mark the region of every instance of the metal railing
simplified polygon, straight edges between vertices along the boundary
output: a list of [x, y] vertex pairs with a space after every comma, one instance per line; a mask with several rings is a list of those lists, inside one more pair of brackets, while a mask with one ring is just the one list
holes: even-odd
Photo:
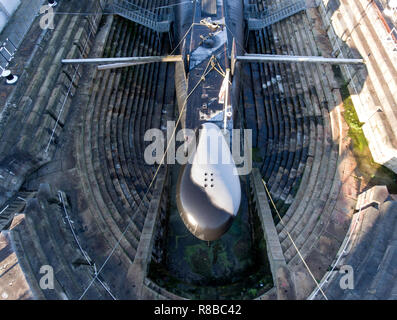
[[8, 205], [0, 211], [0, 215], [2, 215], [9, 207], [9, 205]]
[[263, 11], [259, 12], [258, 11], [254, 12], [252, 11], [248, 13], [248, 30], [259, 30], [269, 26], [275, 23], [285, 19], [297, 13], [306, 9], [306, 2], [303, 0], [298, 1], [287, 1], [281, 5], [281, 8], [267, 8]]
[[7, 38], [5, 42], [1, 44], [0, 49], [0, 73], [1, 75], [2, 71], [6, 70], [10, 63], [13, 59], [17, 49], [16, 45], [8, 38]]
[[[392, 53], [397, 53], [397, 31], [395, 27], [391, 28], [385, 19], [379, 7], [375, 1], [371, 3], [378, 17], [382, 23], [388, 35], [384, 41], [386, 42], [384, 43], [390, 43], [392, 44], [391, 48]], [[395, 11], [396, 13], [397, 11], [397, 7]]]
[[[69, 98], [72, 91], [73, 85], [77, 76], [79, 73], [80, 64], [75, 69], [74, 73], [71, 80], [70, 81], [67, 92], [64, 98], [59, 112], [56, 121], [52, 130], [50, 138], [45, 149], [45, 153], [47, 154], [51, 145], [53, 141], [56, 130], [58, 126], [66, 104]], [[98, 19], [101, 17], [102, 13], [102, 8], [99, 4], [96, 11], [92, 23], [88, 22], [90, 26], [97, 26], [98, 24]], [[83, 57], [86, 50], [88, 48], [89, 42], [91, 38], [94, 34], [95, 32], [94, 28], [90, 28], [90, 31], [88, 36], [86, 39], [84, 44], [83, 49], [80, 55]]]
[[77, 236], [74, 229], [73, 224], [74, 223], [71, 219], [69, 215], [66, 207], [65, 200], [61, 191], [58, 191], [58, 197], [63, 209], [65, 216], [62, 218], [66, 219], [69, 226], [71, 230], [73, 236], [78, 246], [80, 251], [84, 257], [88, 265], [92, 267], [95, 278], [114, 300], [117, 300], [110, 290], [107, 284], [100, 280], [97, 276], [97, 270], [96, 265], [87, 254], [85, 250], [83, 249]]
[[345, 257], [350, 251], [349, 245], [351, 244], [351, 239], [356, 230], [358, 224], [361, 220], [360, 219], [363, 205], [360, 204], [359, 208], [359, 212], [354, 216], [353, 220], [350, 225], [349, 231], [348, 232], [348, 236], [346, 236], [338, 252], [334, 263], [331, 264], [332, 266], [331, 270], [327, 272], [321, 281], [319, 285], [310, 295], [306, 300], [314, 300], [320, 290], [327, 284], [331, 282], [335, 274], [334, 272], [343, 257]]
[[389, 31], [388, 33], [388, 37], [386, 37], [385, 42], [387, 43], [391, 43], [392, 45], [392, 52], [397, 53], [397, 30], [395, 26], [394, 28]]
[[[2, 31], [0, 35], [0, 73], [9, 66], [10, 63], [13, 58], [15, 53], [20, 46], [22, 42], [30, 28], [34, 20], [39, 14], [39, 10], [45, 0], [31, 0], [24, 2], [23, 0], [12, 16], [13, 18], [9, 20]], [[20, 9], [25, 14], [20, 14], [19, 11]]]
[[110, 7], [113, 13], [121, 16], [132, 21], [147, 27], [157, 32], [161, 33], [165, 32], [169, 32], [171, 23], [173, 19], [173, 12], [170, 8], [166, 8], [158, 13], [145, 9], [133, 3], [132, 0], [115, 0], [110, 3]]

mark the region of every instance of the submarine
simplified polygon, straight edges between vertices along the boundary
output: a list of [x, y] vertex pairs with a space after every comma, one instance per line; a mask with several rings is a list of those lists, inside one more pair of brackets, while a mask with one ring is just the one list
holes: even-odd
[[192, 161], [184, 165], [180, 170], [177, 185], [176, 198], [178, 210], [181, 217], [186, 226], [191, 233], [201, 240], [212, 241], [221, 237], [230, 227], [239, 209], [241, 198], [241, 189], [239, 177], [235, 172], [236, 167], [227, 142], [218, 126], [212, 123], [208, 122], [200, 126], [198, 144], [196, 149], [192, 156]]
[[[183, 42], [180, 53], [183, 59], [183, 67], [177, 64], [175, 78], [179, 110], [184, 115], [182, 127], [196, 131], [197, 144], [189, 162], [180, 168], [176, 192], [177, 207], [182, 220], [189, 231], [199, 239], [207, 241], [217, 240], [229, 230], [239, 210], [241, 199], [241, 188], [239, 176], [236, 172], [236, 166], [231, 153], [231, 142], [227, 137], [234, 127], [233, 118], [237, 105], [236, 95], [239, 91], [238, 74], [232, 78], [230, 74], [232, 50], [236, 50], [236, 43], [243, 42], [244, 13], [242, 1], [203, 0], [193, 1], [192, 5], [178, 7], [178, 15], [179, 29], [176, 34], [187, 35], [185, 39], [177, 39]], [[183, 99], [188, 95], [187, 102]], [[185, 108], [181, 110], [185, 103]]]
[[[250, 54], [244, 51], [244, 30], [250, 31], [246, 21], [246, 16], [254, 22], [258, 20], [258, 15], [251, 16], [253, 7], [248, 0], [181, 0], [168, 7], [173, 7], [172, 32], [168, 32], [171, 45], [175, 49], [167, 56], [62, 59], [63, 64], [99, 64], [98, 70], [103, 70], [130, 67], [147, 63], [175, 63], [175, 83], [177, 103], [179, 111], [178, 123], [184, 128], [195, 131], [198, 142], [189, 162], [181, 167], [178, 177], [176, 200], [179, 213], [188, 230], [199, 239], [209, 241], [217, 240], [229, 230], [239, 210], [241, 199], [241, 186], [235, 163], [231, 155], [235, 116], [239, 107], [241, 70], [243, 63], [266, 63], [271, 62], [298, 63], [365, 64], [364, 59], [329, 58], [318, 56], [299, 56], [264, 54]], [[133, 0], [125, 1], [114, 0], [112, 4], [128, 11]], [[148, 12], [142, 8], [133, 13], [143, 19]], [[214, 157], [221, 154], [224, 156], [221, 162], [212, 161]], [[189, 140], [189, 135], [185, 135], [185, 140]]]

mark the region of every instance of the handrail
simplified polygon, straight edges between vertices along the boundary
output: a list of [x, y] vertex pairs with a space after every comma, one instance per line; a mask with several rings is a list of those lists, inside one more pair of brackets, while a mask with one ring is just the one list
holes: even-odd
[[93, 263], [89, 256], [87, 254], [83, 249], [77, 236], [74, 229], [72, 220], [71, 220], [67, 210], [65, 202], [61, 191], [58, 191], [58, 197], [60, 201], [62, 204], [63, 210], [65, 214], [65, 217], [72, 232], [74, 238], [81, 252], [89, 266], [93, 267], [94, 272], [96, 279], [109, 294], [114, 300], [118, 300], [116, 298], [111, 292], [108, 286], [97, 277], [97, 271], [95, 263]]
[[[62, 114], [65, 106], [70, 95], [72, 91], [73, 85], [78, 74], [78, 73], [80, 66], [78, 65], [75, 69], [74, 73], [71, 80], [66, 94], [64, 98], [63, 99], [62, 105], [59, 112], [49, 140], [47, 145], [45, 149], [45, 153], [48, 153], [51, 143], [53, 139]], [[91, 28], [83, 46], [83, 50], [81, 54], [82, 57], [84, 53], [84, 51], [85, 53], [88, 45], [89, 45], [89, 41], [94, 32], [95, 31]], [[102, 12], [101, 6], [98, 6], [98, 7], [95, 13], [92, 24], [96, 26], [97, 20], [100, 16], [101, 16]]]
[[397, 44], [397, 39], [395, 35], [393, 33], [393, 29], [395, 29], [396, 28], [391, 29], [389, 25], [385, 19], [379, 7], [375, 1], [373, 1], [372, 4], [378, 16], [385, 28], [388, 34], [393, 38], [395, 43]]
[[160, 15], [157, 15], [153, 12], [151, 11], [134, 4], [128, 1], [124, 0], [116, 0], [113, 4], [113, 6], [116, 6], [123, 9], [129, 10], [129, 11], [141, 13], [143, 15], [148, 17], [153, 20], [157, 20], [159, 16]]
[[9, 205], [8, 205], [0, 212], [0, 216], [2, 214], [8, 209]]
[[167, 21], [167, 17], [170, 13], [171, 12], [170, 8], [167, 8], [163, 7], [163, 9], [164, 13], [154, 13], [156, 12], [141, 7], [126, 0], [116, 0], [114, 1], [113, 6], [130, 11], [132, 13], [137, 13], [147, 18], [156, 22], [162, 22]]
[[[1, 71], [8, 67], [9, 64], [12, 60], [17, 50], [16, 46], [8, 37], [5, 42], [1, 44], [0, 49], [0, 55], [3, 61], [0, 63], [0, 67]], [[9, 48], [8, 45], [8, 44], [10, 44]], [[3, 52], [4, 50], [4, 54]]]
[[308, 300], [312, 300], [315, 298], [319, 291], [324, 285], [330, 281], [334, 271], [342, 257], [349, 251], [346, 251], [346, 250], [350, 244], [350, 241], [353, 234], [360, 220], [361, 213], [362, 209], [362, 205], [359, 206], [359, 211], [354, 221], [350, 224], [348, 237], [344, 239], [344, 240], [339, 251], [338, 250], [339, 256], [337, 253], [337, 258], [334, 264], [333, 265], [332, 269], [325, 274], [318, 287], [311, 294], [308, 298]]
[[171, 16], [172, 12], [169, 7], [162, 13], [156, 13], [147, 9], [141, 7], [127, 0], [114, 0], [111, 6], [114, 13], [122, 16], [126, 18], [150, 28], [158, 32], [165, 32], [169, 31]]
[[282, 7], [278, 9], [273, 8], [275, 7], [269, 8], [265, 8], [265, 10], [261, 11], [256, 11], [250, 12], [250, 18], [264, 19], [272, 15], [275, 15], [284, 11], [290, 9], [300, 6], [305, 2], [301, 0], [299, 1], [289, 1], [286, 3], [281, 3]]
[[258, 11], [250, 12], [248, 18], [248, 26], [250, 30], [255, 30], [262, 29], [268, 26], [284, 19], [301, 11], [306, 9], [306, 2], [303, 0], [297, 1], [289, 1], [286, 3], [282, 4], [281, 3], [282, 7], [278, 9], [267, 9], [263, 11], [259, 12]]

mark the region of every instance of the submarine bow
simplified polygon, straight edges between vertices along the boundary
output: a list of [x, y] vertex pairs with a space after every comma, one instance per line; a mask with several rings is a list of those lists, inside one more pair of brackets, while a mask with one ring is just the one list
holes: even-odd
[[193, 153], [189, 162], [182, 167], [178, 179], [176, 200], [179, 213], [184, 223], [191, 233], [201, 240], [212, 241], [220, 238], [230, 227], [239, 209], [241, 198], [241, 187], [235, 164], [228, 145], [220, 129], [217, 125], [210, 123], [204, 123], [200, 128], [200, 133], [196, 150]]

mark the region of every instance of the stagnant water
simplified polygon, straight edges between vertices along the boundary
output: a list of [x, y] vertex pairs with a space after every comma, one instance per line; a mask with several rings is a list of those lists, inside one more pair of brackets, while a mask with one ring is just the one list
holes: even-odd
[[163, 263], [159, 264], [152, 263], [150, 267], [149, 276], [157, 284], [171, 292], [192, 299], [252, 299], [269, 290], [273, 285], [272, 278], [266, 252], [266, 246], [259, 220], [256, 214], [251, 214], [247, 195], [245, 179], [241, 179], [242, 189], [242, 199], [239, 212], [232, 226], [226, 234], [216, 241], [208, 242], [197, 239], [187, 229], [182, 221], [176, 208], [175, 195], [176, 184], [179, 167], [175, 164], [172, 169], [171, 183], [172, 189], [170, 193], [168, 216], [167, 244], [164, 252]]

